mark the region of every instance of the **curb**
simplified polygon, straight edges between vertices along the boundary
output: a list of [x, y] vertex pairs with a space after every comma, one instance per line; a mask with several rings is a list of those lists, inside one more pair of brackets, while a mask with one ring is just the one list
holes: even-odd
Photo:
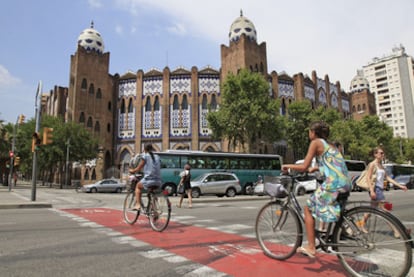
[[16, 203], [0, 204], [0, 209], [11, 209], [30, 208], [52, 208], [52, 204], [39, 202], [40, 203]]

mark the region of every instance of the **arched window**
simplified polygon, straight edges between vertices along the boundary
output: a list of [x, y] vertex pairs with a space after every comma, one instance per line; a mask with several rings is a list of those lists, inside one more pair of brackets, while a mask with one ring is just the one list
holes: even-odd
[[85, 78], [82, 80], [81, 89], [84, 91], [86, 91], [87, 87], [87, 82]]
[[212, 110], [216, 110], [217, 108], [217, 103], [216, 96], [214, 93], [212, 96], [211, 104], [211, 108]]
[[173, 106], [173, 110], [179, 110], [178, 96], [176, 94], [174, 97]]
[[95, 167], [92, 171], [91, 181], [92, 180], [96, 180], [96, 174]]
[[109, 122], [107, 125], [107, 132], [110, 133], [111, 131], [111, 126]]
[[160, 109], [159, 98], [157, 95], [155, 98], [154, 107], [154, 111], [159, 111]]
[[365, 112], [366, 109], [366, 105], [367, 104], [363, 103], [362, 108]]
[[203, 110], [207, 109], [207, 97], [204, 93], [202, 100], [202, 109], [205, 109]]
[[85, 116], [83, 112], [81, 112], [79, 120], [80, 123], [84, 123], [85, 121]]
[[129, 100], [128, 109], [128, 113], [132, 113], [133, 111], [133, 106], [132, 99]]
[[357, 110], [360, 111], [361, 111], [361, 107], [359, 103], [357, 106]]
[[89, 180], [89, 173], [88, 168], [86, 171], [85, 169], [84, 180]]
[[87, 127], [92, 128], [93, 126], [92, 119], [93, 118], [89, 117], [87, 123]]
[[187, 96], [185, 95], [183, 96], [182, 105], [182, 110], [186, 110], [188, 109], [188, 105]]
[[96, 98], [99, 99], [103, 98], [102, 97], [102, 93], [100, 88], [99, 87], [96, 94]]
[[89, 94], [93, 95], [94, 93], [94, 86], [92, 83], [89, 87]]
[[152, 110], [150, 101], [150, 97], [147, 97], [145, 107], [145, 111], [147, 112]]
[[281, 115], [285, 115], [286, 113], [286, 105], [284, 97], [282, 100], [281, 106], [280, 110], [281, 108]]
[[98, 121], [96, 121], [94, 131], [97, 133], [101, 132], [100, 131], [100, 125]]
[[125, 101], [123, 98], [121, 101], [121, 112], [120, 110], [121, 114], [123, 114], [125, 113]]
[[112, 106], [111, 102], [108, 102], [108, 111], [111, 111], [112, 107]]

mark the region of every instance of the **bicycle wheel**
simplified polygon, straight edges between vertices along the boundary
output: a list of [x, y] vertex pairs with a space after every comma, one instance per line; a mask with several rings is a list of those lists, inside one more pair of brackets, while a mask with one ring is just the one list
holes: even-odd
[[295, 254], [296, 250], [302, 243], [302, 226], [297, 214], [292, 208], [284, 206], [281, 201], [268, 202], [261, 210], [260, 210], [256, 219], [255, 229], [256, 233], [256, 237], [262, 249], [267, 256], [279, 260], [284, 260], [289, 258]]
[[149, 209], [149, 219], [151, 227], [154, 231], [162, 232], [168, 226], [171, 214], [171, 204], [167, 195], [161, 194], [152, 194], [150, 201], [147, 205], [150, 205]]
[[123, 217], [126, 223], [130, 224], [130, 225], [134, 224], [137, 220], [139, 216], [139, 211], [133, 211], [133, 209], [135, 206], [136, 202], [135, 195], [134, 191], [128, 191], [124, 200], [123, 207]]
[[[385, 212], [371, 207], [356, 207], [346, 212], [344, 216], [346, 218], [340, 221], [335, 229], [333, 240], [336, 245], [334, 248], [343, 267], [353, 276], [406, 276], [411, 267], [412, 261], [412, 248], [407, 234], [405, 228]], [[369, 215], [369, 216], [364, 224], [364, 215]]]

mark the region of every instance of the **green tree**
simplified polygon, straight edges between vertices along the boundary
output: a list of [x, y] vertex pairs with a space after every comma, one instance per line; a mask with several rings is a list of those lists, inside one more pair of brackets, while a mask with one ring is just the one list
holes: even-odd
[[271, 143], [282, 137], [284, 122], [283, 118], [279, 115], [279, 102], [271, 97], [269, 93], [269, 84], [260, 73], [253, 73], [247, 70], [242, 70], [236, 75], [230, 74], [227, 78], [222, 87], [222, 101], [218, 110], [213, 112], [209, 112], [208, 117], [209, 126], [212, 130], [214, 139], [227, 139], [230, 146], [234, 149], [241, 147], [242, 152], [250, 153], [252, 144], [259, 143]]
[[307, 101], [297, 101], [290, 104], [288, 108], [288, 120], [286, 128], [286, 137], [288, 144], [293, 150], [294, 160], [302, 159], [306, 155], [309, 143], [309, 138], [308, 131], [311, 120], [312, 107], [310, 102], [306, 100]]

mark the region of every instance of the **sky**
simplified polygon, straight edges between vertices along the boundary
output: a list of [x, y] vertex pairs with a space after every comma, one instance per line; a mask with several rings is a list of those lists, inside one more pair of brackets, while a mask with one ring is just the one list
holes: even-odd
[[374, 58], [390, 54], [395, 46], [403, 45], [409, 55], [414, 56], [414, 29], [411, 24], [414, 7], [414, 0], [297, 0], [293, 1], [269, 0], [61, 0], [16, 0], [10, 1], [0, 0], [0, 120], [15, 123], [19, 114], [24, 114], [27, 119], [34, 117], [36, 90], [41, 80], [43, 93], [48, 93], [56, 86], [68, 87], [69, 79], [70, 56], [76, 52], [78, 36], [94, 22], [94, 27], [102, 36], [105, 46], [105, 52], [110, 52], [110, 74], [123, 74], [129, 71], [148, 71], [154, 68], [161, 70], [168, 66], [172, 71], [181, 66], [190, 70], [194, 65], [200, 70], [207, 66], [220, 69], [220, 45], [229, 45], [228, 35], [232, 22], [242, 14], [252, 21], [257, 31], [257, 43], [267, 42], [268, 71], [285, 72], [291, 76], [300, 72], [309, 75], [315, 70], [320, 78], [328, 75], [332, 83], [340, 82], [346, 92], [355, 73]]

